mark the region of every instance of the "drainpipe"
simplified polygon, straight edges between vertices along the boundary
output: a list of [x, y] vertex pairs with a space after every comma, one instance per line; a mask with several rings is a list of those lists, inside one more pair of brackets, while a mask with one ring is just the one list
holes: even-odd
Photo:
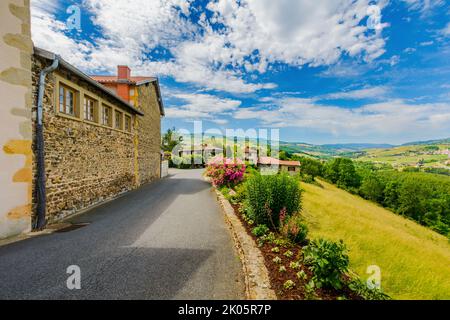
[[60, 56], [55, 55], [52, 65], [51, 65], [40, 72], [37, 106], [36, 133], [36, 148], [37, 168], [36, 191], [37, 210], [36, 214], [36, 218], [33, 226], [33, 230], [42, 230], [46, 224], [46, 184], [44, 143], [43, 130], [43, 101], [47, 74], [52, 72], [58, 68]]

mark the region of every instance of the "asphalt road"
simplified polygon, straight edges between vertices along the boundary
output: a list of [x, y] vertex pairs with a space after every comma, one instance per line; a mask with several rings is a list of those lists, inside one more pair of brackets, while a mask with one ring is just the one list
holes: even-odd
[[[89, 223], [88, 225], [75, 230], [36, 237], [0, 247], [0, 299], [244, 299], [244, 286], [240, 263], [222, 214], [209, 185], [201, 179], [202, 170], [174, 171], [169, 177], [141, 188], [73, 219], [73, 223]], [[69, 290], [67, 286], [68, 273], [67, 268], [72, 265], [79, 266], [81, 273], [81, 289]]]

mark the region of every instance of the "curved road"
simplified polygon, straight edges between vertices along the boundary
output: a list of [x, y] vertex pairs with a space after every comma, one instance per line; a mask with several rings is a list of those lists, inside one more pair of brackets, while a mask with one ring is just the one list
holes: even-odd
[[[169, 177], [141, 188], [75, 218], [70, 222], [90, 224], [78, 229], [36, 237], [0, 247], [0, 299], [244, 299], [244, 287], [240, 263], [222, 214], [209, 185], [201, 179], [202, 170], [192, 170], [186, 171], [174, 170]], [[66, 283], [69, 276], [66, 272], [69, 265], [78, 265], [81, 271], [81, 290], [68, 290]]]

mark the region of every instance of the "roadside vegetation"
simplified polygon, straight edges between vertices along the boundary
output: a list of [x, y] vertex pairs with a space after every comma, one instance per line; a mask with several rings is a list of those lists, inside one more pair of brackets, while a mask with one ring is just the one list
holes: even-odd
[[[272, 286], [279, 298], [284, 299], [388, 299], [389, 297], [376, 288], [369, 288], [349, 267], [350, 260], [346, 244], [341, 240], [335, 241], [324, 238], [310, 240], [308, 234], [308, 226], [302, 214], [302, 191], [298, 178], [282, 174], [278, 175], [262, 176], [254, 168], [246, 167], [241, 163], [226, 160], [220, 165], [218, 161], [207, 167], [205, 174], [212, 182], [229, 200], [250, 234], [258, 244], [263, 254], [271, 278]], [[246, 174], [235, 174], [244, 170]]]

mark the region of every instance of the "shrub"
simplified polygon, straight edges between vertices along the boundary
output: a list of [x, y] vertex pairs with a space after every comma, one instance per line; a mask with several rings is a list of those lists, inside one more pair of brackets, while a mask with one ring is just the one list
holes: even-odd
[[265, 235], [269, 232], [269, 228], [265, 225], [258, 225], [257, 227], [253, 228], [252, 233], [254, 235], [257, 237], [260, 237]]
[[265, 224], [273, 230], [280, 226], [280, 214], [284, 215], [286, 219], [301, 209], [301, 190], [298, 181], [286, 174], [276, 175], [264, 175], [256, 174], [248, 179], [245, 184], [246, 196], [246, 205], [249, 209], [249, 213], [254, 221], [259, 224]]
[[206, 176], [209, 177], [214, 185], [219, 187], [223, 185], [232, 186], [243, 180], [244, 174], [246, 168], [244, 163], [238, 159], [234, 160], [221, 157], [223, 156], [219, 156], [212, 159], [208, 164], [205, 173]]
[[292, 217], [285, 225], [283, 228], [283, 233], [288, 239], [294, 243], [299, 244], [305, 244], [307, 242], [308, 228], [306, 224], [299, 219], [301, 218], [296, 217]]
[[335, 242], [323, 239], [313, 240], [308, 246], [303, 248], [304, 261], [309, 267], [314, 274], [312, 279], [317, 287], [332, 287], [336, 289], [342, 289], [342, 275], [348, 272], [349, 258], [347, 254], [347, 250], [342, 240]]

